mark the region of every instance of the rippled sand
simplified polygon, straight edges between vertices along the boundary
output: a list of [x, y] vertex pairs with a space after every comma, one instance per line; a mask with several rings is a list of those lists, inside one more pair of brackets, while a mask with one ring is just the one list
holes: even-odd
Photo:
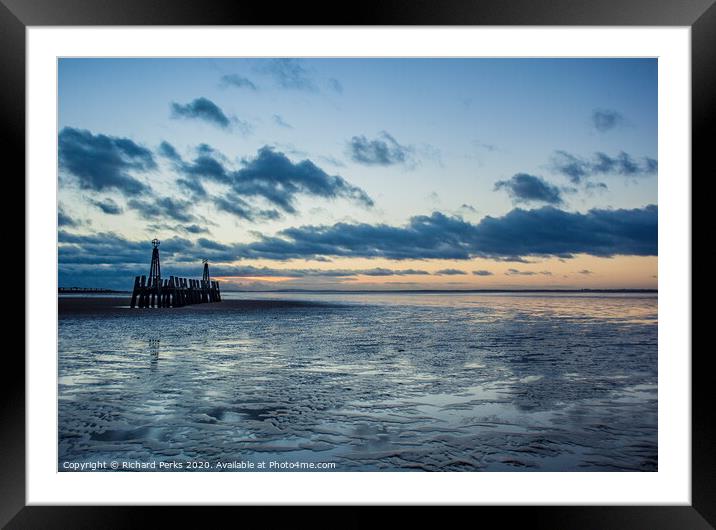
[[657, 467], [657, 297], [646, 295], [324, 294], [244, 294], [221, 303], [166, 309], [129, 310], [127, 297], [59, 298], [59, 464], [99, 460], [171, 461], [186, 459], [257, 462], [266, 460], [336, 462], [336, 471], [526, 471], [655, 471]]

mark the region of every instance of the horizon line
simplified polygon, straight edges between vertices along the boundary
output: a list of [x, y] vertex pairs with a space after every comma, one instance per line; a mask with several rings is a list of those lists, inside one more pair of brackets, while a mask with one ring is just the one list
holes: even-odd
[[[388, 292], [401, 293], [519, 293], [529, 292], [582, 293], [586, 292], [601, 293], [658, 293], [658, 288], [584, 288], [578, 289], [536, 288], [514, 289], [297, 289], [260, 289], [252, 290], [230, 289], [223, 290], [224, 293], [298, 293], [302, 292], [313, 293], [384, 293]], [[96, 292], [101, 293], [132, 293], [128, 290], [119, 290], [107, 288], [97, 288], [59, 287], [57, 292], [75, 292], [79, 294]]]

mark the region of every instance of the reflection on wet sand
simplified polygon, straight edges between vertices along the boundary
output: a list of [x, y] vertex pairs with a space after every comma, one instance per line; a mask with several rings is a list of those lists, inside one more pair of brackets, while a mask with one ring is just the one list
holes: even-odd
[[121, 298], [95, 302], [91, 311], [80, 304], [60, 308], [59, 417], [60, 461], [198, 458], [249, 461], [271, 459], [337, 462], [336, 471], [391, 470], [546, 470], [605, 471], [657, 469], [657, 298], [652, 296], [354, 295], [265, 295], [262, 300], [251, 299], [140, 314], [126, 309]]

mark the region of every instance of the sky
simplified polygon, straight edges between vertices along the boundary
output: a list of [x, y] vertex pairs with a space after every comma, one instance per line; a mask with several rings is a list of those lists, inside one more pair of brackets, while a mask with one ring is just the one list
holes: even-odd
[[159, 238], [163, 275], [200, 277], [204, 258], [225, 290], [302, 289], [508, 289], [657, 288], [657, 59], [387, 59], [132, 59], [66, 58], [58, 62], [58, 285], [130, 290], [135, 275], [149, 273], [152, 238]]

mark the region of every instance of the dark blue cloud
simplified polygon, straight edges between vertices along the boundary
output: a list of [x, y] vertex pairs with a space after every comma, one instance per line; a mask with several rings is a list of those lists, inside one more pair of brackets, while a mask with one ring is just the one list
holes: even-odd
[[[151, 255], [151, 246], [149, 238], [145, 241], [132, 241], [112, 232], [85, 234], [75, 234], [62, 230], [58, 230], [58, 259], [61, 266], [78, 265], [95, 265], [130, 266], [138, 264], [149, 267]], [[205, 238], [200, 238], [196, 241], [176, 236], [164, 238], [161, 232], [153, 234], [161, 240], [160, 252], [162, 263], [174, 265], [189, 263], [200, 263], [203, 258], [216, 262], [233, 260], [236, 254], [233, 246], [215, 243]]]
[[117, 215], [123, 212], [122, 208], [111, 198], [107, 197], [100, 201], [101, 200], [90, 199], [90, 203], [97, 207], [104, 213], [110, 215]]
[[229, 86], [239, 88], [247, 88], [251, 90], [256, 91], [257, 89], [256, 85], [249, 79], [241, 76], [237, 74], [229, 74], [222, 76], [220, 83], [223, 86]]
[[194, 224], [190, 225], [184, 225], [182, 228], [187, 232], [192, 234], [207, 233], [210, 231], [205, 227]]
[[541, 202], [554, 205], [560, 204], [563, 202], [559, 188], [547, 182], [540, 177], [524, 173], [518, 173], [509, 179], [495, 182], [495, 190], [505, 189], [515, 203], [524, 202]]
[[235, 250], [239, 256], [273, 259], [311, 258], [316, 256], [375, 257], [394, 259], [470, 259], [474, 257], [519, 261], [528, 256], [550, 256], [569, 258], [576, 254], [586, 254], [605, 257], [617, 255], [657, 255], [657, 232], [658, 210], [654, 204], [641, 209], [594, 209], [584, 213], [568, 212], [549, 206], [532, 210], [515, 209], [501, 217], [486, 217], [476, 224], [472, 224], [458, 217], [452, 217], [436, 212], [429, 216], [412, 217], [407, 226], [400, 227], [381, 225], [339, 223], [331, 226], [306, 226], [284, 230], [274, 237], [267, 236], [253, 243], [236, 246]]
[[207, 193], [204, 187], [199, 180], [193, 179], [177, 179], [176, 182], [177, 184], [191, 195], [194, 200], [198, 200], [206, 198], [208, 194]]
[[410, 148], [399, 144], [396, 139], [386, 132], [383, 132], [378, 138], [371, 140], [362, 135], [352, 137], [348, 144], [348, 153], [352, 160], [358, 163], [366, 165], [377, 165], [386, 166], [406, 163], [410, 154]]
[[147, 218], [153, 218], [170, 219], [181, 222], [189, 222], [193, 221], [197, 218], [188, 211], [193, 204], [189, 201], [175, 199], [168, 197], [154, 197], [148, 200], [132, 199], [126, 204], [129, 208], [137, 211]]
[[114, 233], [102, 233], [87, 235], [72, 234], [64, 230], [58, 230], [58, 260], [61, 265], [78, 264], [106, 265], [143, 263], [147, 262], [147, 250], [148, 246], [146, 242], [136, 242], [128, 240]]
[[274, 209], [269, 210], [256, 208], [245, 201], [233, 193], [229, 193], [228, 195], [214, 198], [214, 203], [218, 210], [229, 213], [241, 219], [253, 222], [260, 220], [274, 220], [280, 218], [280, 213]]
[[[276, 237], [264, 237], [253, 243], [220, 243], [203, 237], [193, 241], [175, 236], [162, 241], [160, 248], [165, 269], [176, 275], [182, 267], [199, 268], [201, 259], [206, 257], [213, 263], [229, 262], [244, 258], [260, 258], [276, 260], [319, 258], [327, 256], [402, 259], [470, 259], [476, 257], [498, 259], [515, 256], [530, 256], [570, 258], [575, 254], [586, 254], [603, 257], [618, 255], [657, 256], [657, 207], [652, 205], [641, 209], [625, 210], [591, 210], [585, 213], [566, 212], [550, 207], [533, 210], [516, 209], [501, 217], [487, 217], [475, 225], [440, 213], [415, 217], [404, 227], [339, 223], [332, 226], [307, 226], [284, 230]], [[131, 241], [112, 233], [80, 235], [60, 230], [58, 251], [61, 274], [69, 274], [86, 266], [85, 271], [122, 270], [127, 275], [130, 270], [143, 274], [149, 263], [150, 249], [149, 241]], [[426, 271], [411, 269], [377, 269], [349, 270], [345, 275], [363, 274], [368, 276], [409, 275], [425, 275]], [[508, 275], [548, 275], [548, 271], [536, 272], [510, 269]], [[488, 276], [490, 271], [472, 271], [476, 276]]]
[[134, 173], [142, 173], [155, 169], [156, 165], [152, 152], [129, 139], [99, 134], [94, 136], [90, 131], [66, 127], [60, 131], [58, 139], [59, 170], [74, 178], [82, 189], [97, 191], [116, 190], [125, 195], [132, 196], [148, 191], [149, 187], [133, 176]]
[[268, 147], [264, 147], [259, 150], [256, 158], [244, 162], [244, 167], [232, 174], [232, 187], [237, 194], [249, 196], [261, 196], [290, 214], [295, 211], [293, 203], [295, 195], [301, 193], [326, 198], [346, 198], [367, 206], [373, 206], [373, 201], [363, 190], [350, 184], [341, 177], [329, 175], [308, 159], [294, 164], [283, 153], [277, 152]]
[[309, 71], [303, 66], [303, 62], [299, 59], [291, 58], [279, 58], [264, 62], [259, 69], [262, 72], [271, 75], [278, 86], [285, 89], [289, 89], [311, 91], [316, 91], [317, 87]]
[[177, 161], [181, 161], [181, 157], [174, 147], [174, 146], [169, 143], [165, 141], [162, 141], [159, 147], [158, 151], [160, 155], [165, 157], [171, 160]]
[[607, 109], [595, 109], [592, 114], [592, 122], [595, 129], [600, 132], [606, 132], [615, 128], [623, 124], [624, 122], [624, 117], [618, 111]]
[[64, 209], [60, 205], [58, 208], [58, 227], [76, 227], [81, 225], [82, 223], [76, 220], [69, 215], [65, 213]]
[[572, 182], [576, 184], [580, 183], [583, 179], [597, 175], [620, 175], [626, 177], [637, 177], [655, 175], [658, 169], [658, 163], [655, 159], [647, 157], [637, 160], [627, 153], [622, 151], [613, 157], [601, 152], [596, 152], [591, 159], [582, 158], [561, 150], [555, 152], [551, 162], [551, 169], [556, 172], [565, 176]]
[[228, 186], [229, 195], [213, 199], [215, 204], [222, 210], [247, 220], [274, 219], [280, 214], [275, 210], [263, 210], [248, 203], [247, 198], [261, 198], [283, 213], [296, 213], [295, 201], [299, 194], [329, 199], [344, 198], [368, 207], [373, 206], [373, 202], [366, 192], [336, 175], [330, 175], [308, 159], [294, 163], [284, 154], [268, 146], [259, 149], [255, 158], [242, 160], [242, 165], [237, 171], [227, 167], [225, 159], [208, 146], [200, 149], [199, 154], [192, 162], [185, 162], [174, 149], [168, 144], [161, 148], [165, 156], [171, 160], [176, 168], [185, 177], [176, 181], [199, 199], [207, 195], [201, 181], [210, 181]]
[[168, 233], [175, 234], [181, 232], [188, 234], [198, 235], [199, 234], [209, 234], [210, 232], [207, 227], [196, 224], [174, 224], [162, 222], [158, 222], [156, 223], [148, 224], [146, 229], [158, 233]]
[[186, 176], [197, 179], [205, 179], [224, 184], [231, 184], [231, 179], [228, 169], [224, 167], [223, 163], [212, 156], [208, 154], [200, 154], [190, 163], [181, 163], [177, 166]]
[[198, 119], [227, 130], [231, 124], [230, 118], [214, 103], [210, 100], [204, 97], [200, 97], [187, 104], [181, 104], [174, 102], [171, 105], [171, 116], [175, 118]]
[[[112, 232], [80, 235], [61, 230], [58, 233], [59, 274], [61, 286], [100, 286], [124, 289], [130, 289], [134, 275], [148, 274], [151, 252], [150, 241], [130, 241]], [[376, 268], [368, 269], [279, 269], [246, 265], [221, 265], [221, 261], [235, 255], [235, 246], [222, 244], [202, 237], [195, 242], [179, 237], [161, 239], [160, 250], [163, 275], [200, 276], [202, 268], [201, 260], [207, 258], [212, 261], [211, 272], [214, 276], [285, 277], [295, 278], [318, 277], [348, 278], [362, 275], [378, 277], [397, 276], [430, 275], [425, 270]]]

